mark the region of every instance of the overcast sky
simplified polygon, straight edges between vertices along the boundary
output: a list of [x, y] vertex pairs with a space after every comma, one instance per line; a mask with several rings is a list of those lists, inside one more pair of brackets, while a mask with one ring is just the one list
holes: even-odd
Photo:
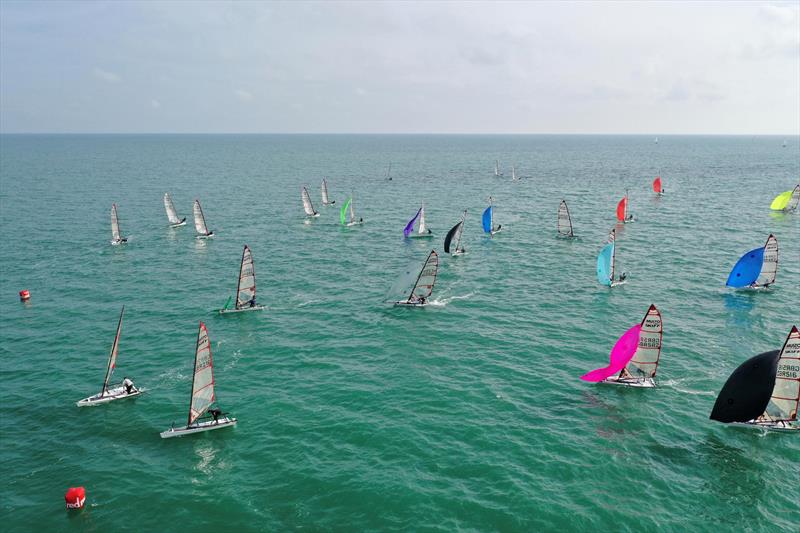
[[311, 2], [21, 2], [0, 0], [0, 132], [437, 132], [450, 133], [713, 133], [800, 134], [800, 1], [747, 3], [647, 2], [513, 3]]

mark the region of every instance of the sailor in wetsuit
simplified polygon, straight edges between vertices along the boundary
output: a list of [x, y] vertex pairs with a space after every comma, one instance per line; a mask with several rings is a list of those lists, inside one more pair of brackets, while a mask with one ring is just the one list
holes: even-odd
[[208, 410], [208, 412], [213, 418], [215, 424], [219, 423], [218, 419], [219, 417], [222, 413], [220, 409], [218, 408], [213, 408]]
[[126, 393], [126, 394], [130, 394], [138, 389], [136, 389], [133, 382], [127, 377], [126, 377], [123, 380], [122, 385]]

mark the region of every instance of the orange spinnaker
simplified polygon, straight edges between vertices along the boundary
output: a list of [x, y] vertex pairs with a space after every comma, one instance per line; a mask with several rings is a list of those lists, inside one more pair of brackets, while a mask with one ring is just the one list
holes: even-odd
[[659, 193], [663, 192], [662, 191], [662, 183], [661, 178], [660, 176], [656, 176], [653, 183], [653, 188], [654, 192]]
[[616, 214], [618, 221], [625, 221], [625, 214], [627, 201], [627, 197], [623, 197], [618, 204]]

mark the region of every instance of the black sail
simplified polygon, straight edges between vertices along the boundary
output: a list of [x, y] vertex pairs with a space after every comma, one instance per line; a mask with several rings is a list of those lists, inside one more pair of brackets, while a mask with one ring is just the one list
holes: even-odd
[[725, 423], [750, 421], [763, 414], [769, 402], [776, 381], [777, 367], [780, 356], [780, 350], [773, 350], [755, 356], [742, 363], [730, 376], [720, 392], [710, 415], [710, 419]]
[[454, 226], [454, 227], [450, 229], [446, 235], [444, 242], [444, 247], [445, 253], [450, 253], [450, 248], [451, 242], [457, 231], [462, 222], [461, 221]]

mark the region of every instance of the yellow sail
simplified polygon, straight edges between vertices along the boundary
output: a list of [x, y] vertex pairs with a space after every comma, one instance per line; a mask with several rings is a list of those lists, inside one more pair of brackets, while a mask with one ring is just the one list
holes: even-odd
[[793, 191], [789, 189], [789, 191], [784, 192], [775, 197], [770, 206], [771, 210], [784, 210], [788, 205], [792, 195]]

